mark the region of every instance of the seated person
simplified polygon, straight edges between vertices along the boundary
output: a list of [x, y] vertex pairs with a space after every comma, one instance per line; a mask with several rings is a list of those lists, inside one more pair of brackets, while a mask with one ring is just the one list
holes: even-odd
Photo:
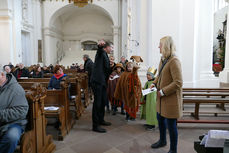
[[43, 68], [43, 72], [44, 74], [49, 73], [50, 73], [50, 71], [47, 66], [44, 66]]
[[4, 67], [4, 71], [7, 73], [12, 73], [12, 70], [10, 66], [9, 65], [5, 65]]
[[29, 108], [28, 103], [26, 99], [24, 90], [23, 89], [17, 82], [15, 78], [12, 74], [6, 74], [1, 69], [0, 72], [0, 123], [0, 153], [13, 153], [24, 130], [27, 122], [26, 117]]
[[32, 75], [33, 78], [43, 78], [43, 71], [42, 71], [40, 66], [37, 66], [34, 71]]
[[84, 66], [85, 65], [81, 64], [77, 71], [78, 73], [82, 73], [86, 71], [84, 71]]
[[30, 73], [29, 74], [28, 68], [27, 70], [21, 62], [19, 65], [19, 68], [16, 69], [14, 73], [14, 76], [18, 79], [22, 77], [29, 77]]
[[68, 76], [67, 75], [63, 73], [63, 71], [60, 65], [56, 65], [54, 68], [54, 74], [51, 79], [48, 86], [48, 89], [61, 89], [60, 83], [64, 77]]
[[49, 68], [50, 72], [50, 73], [54, 73], [53, 70], [54, 72], [54, 67], [51, 63], [48, 68]]

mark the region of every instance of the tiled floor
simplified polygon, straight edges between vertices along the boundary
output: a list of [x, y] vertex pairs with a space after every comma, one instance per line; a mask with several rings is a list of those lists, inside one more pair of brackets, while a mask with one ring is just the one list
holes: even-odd
[[[104, 134], [98, 133], [91, 131], [91, 105], [85, 111], [82, 117], [78, 120], [69, 134], [65, 137], [64, 141], [58, 141], [54, 140], [56, 145], [56, 153], [167, 153], [169, 149], [169, 137], [167, 138], [168, 144], [166, 147], [159, 149], [151, 149], [150, 145], [158, 140], [159, 136], [159, 132], [158, 129], [151, 131], [146, 131], [143, 126], [144, 122], [143, 120], [130, 121], [128, 122], [126, 121], [124, 116], [120, 114], [113, 116], [110, 114], [106, 113], [106, 121], [112, 122], [112, 126], [106, 128], [108, 132]], [[193, 146], [193, 141], [198, 139], [198, 136], [206, 132], [211, 129], [224, 129], [229, 130], [229, 125], [217, 125], [185, 124], [178, 124], [179, 131], [178, 153], [195, 153]], [[223, 117], [217, 117], [217, 119], [224, 119], [229, 117], [227, 116]], [[206, 116], [202, 118], [210, 118]], [[209, 116], [212, 118], [213, 115]]]

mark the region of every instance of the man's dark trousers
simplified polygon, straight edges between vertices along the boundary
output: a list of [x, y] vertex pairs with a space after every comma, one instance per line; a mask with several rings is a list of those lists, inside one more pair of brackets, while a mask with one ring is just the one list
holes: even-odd
[[92, 84], [92, 88], [94, 95], [94, 100], [92, 113], [93, 127], [94, 128], [95, 128], [101, 124], [104, 120], [105, 109], [105, 105], [107, 100], [107, 97], [106, 86], [102, 85], [103, 84], [94, 83]]

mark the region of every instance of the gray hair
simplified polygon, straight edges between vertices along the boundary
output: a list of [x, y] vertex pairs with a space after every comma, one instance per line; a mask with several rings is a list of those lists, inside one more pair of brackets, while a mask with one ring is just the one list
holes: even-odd
[[88, 59], [89, 57], [89, 55], [85, 54], [84, 53], [83, 58], [84, 58]]

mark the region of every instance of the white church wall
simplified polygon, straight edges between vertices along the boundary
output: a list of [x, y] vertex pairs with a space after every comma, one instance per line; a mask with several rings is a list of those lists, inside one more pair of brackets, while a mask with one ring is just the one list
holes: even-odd
[[157, 67], [159, 63], [160, 59], [160, 55], [158, 45], [159, 47], [160, 38], [161, 38], [168, 35], [172, 36], [177, 46], [178, 42], [179, 32], [179, 9], [180, 11], [179, 4], [179, 0], [168, 1], [164, 0], [156, 1], [158, 0], [153, 0], [152, 3], [152, 47], [153, 45], [152, 51], [153, 53], [152, 60], [151, 64], [156, 66]]
[[[149, 58], [149, 64], [152, 65], [158, 66], [160, 58], [159, 47], [158, 49], [160, 38], [169, 35], [173, 37], [177, 50], [176, 54], [180, 58], [182, 65], [183, 78], [184, 82], [184, 86], [195, 86], [208, 79], [213, 79], [214, 81], [213, 85], [217, 85], [217, 79], [214, 78], [211, 72], [212, 58], [212, 41], [213, 21], [213, 16], [209, 16], [209, 13], [212, 13], [213, 9], [213, 4], [206, 0], [199, 2], [201, 1], [195, 0], [197, 1], [189, 0], [185, 1], [179, 0], [170, 1], [162, 0], [161, 1], [153, 0], [152, 3], [152, 50], [151, 54], [152, 56], [151, 61]], [[205, 59], [200, 59], [200, 56], [208, 58]]]
[[[41, 9], [41, 5], [40, 1], [36, 0], [34, 0], [33, 3], [33, 10], [34, 18], [32, 19], [33, 21], [34, 33], [33, 31], [34, 37], [33, 41], [34, 43], [34, 52], [35, 54], [33, 63], [35, 64], [38, 63], [38, 40], [42, 40], [43, 39], [42, 36], [42, 18]], [[43, 50], [43, 46], [41, 46], [42, 51]], [[42, 59], [43, 61], [43, 58]]]
[[[196, 22], [198, 23], [198, 27], [196, 27], [196, 34], [197, 36], [195, 40], [196, 46], [196, 58], [195, 67], [197, 68], [195, 81], [196, 82], [195, 86], [202, 86], [215, 87], [219, 86], [219, 79], [214, 76], [213, 73], [212, 67], [213, 51], [213, 34], [214, 14], [214, 5], [213, 1], [204, 0], [202, 1], [196, 1], [198, 6], [197, 7], [199, 13], [198, 14], [198, 18], [196, 18]], [[206, 82], [211, 82], [207, 84]]]
[[[4, 39], [0, 41], [0, 43], [3, 43], [5, 47], [5, 49], [2, 49], [4, 53], [3, 60], [1, 60], [3, 64], [7, 64], [7, 63], [11, 62], [15, 64], [22, 62], [27, 65], [36, 64], [37, 62], [37, 49], [37, 41], [38, 39], [42, 39], [41, 34], [41, 18], [37, 16], [37, 12], [39, 15], [40, 9], [40, 2], [36, 0], [19, 0], [15, 1], [11, 0], [8, 0], [7, 3], [6, 8], [3, 10], [8, 10], [6, 11], [13, 15], [9, 18], [9, 22], [6, 20], [9, 24], [5, 27], [0, 29], [4, 29], [4, 32], [7, 32], [7, 35], [3, 34], [4, 38]], [[1, 5], [2, 8], [5, 5]], [[3, 32], [0, 33], [1, 35]], [[8, 35], [9, 37], [6, 36]], [[23, 44], [24, 46], [21, 45]]]
[[21, 42], [22, 37], [21, 32], [22, 34], [22, 0], [17, 0], [19, 1], [12, 1], [13, 3], [13, 8], [14, 14], [13, 19], [14, 23], [13, 28], [13, 39], [10, 41], [14, 42], [13, 46], [14, 50], [14, 57], [13, 62], [14, 64], [21, 63], [22, 61], [23, 56], [22, 45], [22, 40]]
[[112, 41], [113, 39], [112, 25], [112, 21], [108, 18], [98, 14], [94, 14], [88, 13], [90, 14], [86, 14], [77, 16], [68, 17], [70, 18], [66, 21], [65, 22], [62, 29], [63, 34], [66, 39], [71, 38], [78, 38], [79, 40], [84, 39], [88, 39], [89, 34], [90, 35], [94, 35], [96, 36], [91, 38], [93, 38], [100, 37], [99, 39], [101, 39], [101, 36]]
[[184, 84], [184, 86], [191, 86], [195, 83], [196, 65], [195, 67], [196, 58], [195, 41], [195, 37], [198, 37], [195, 32], [196, 24], [197, 24], [195, 20], [198, 16], [198, 13], [196, 9], [196, 1], [190, 0], [186, 1], [180, 1], [180, 14], [179, 12], [180, 21], [177, 23], [180, 25], [179, 36], [179, 42], [176, 42], [178, 55], [179, 55], [182, 65], [182, 69]]
[[13, 25], [12, 21], [13, 13], [12, 5], [11, 1], [7, 0], [1, 0], [0, 3], [0, 65], [8, 64], [9, 61], [12, 61], [12, 63], [14, 59], [13, 54], [14, 56], [13, 49], [13, 42], [10, 40], [12, 40], [13, 28], [12, 30]]

